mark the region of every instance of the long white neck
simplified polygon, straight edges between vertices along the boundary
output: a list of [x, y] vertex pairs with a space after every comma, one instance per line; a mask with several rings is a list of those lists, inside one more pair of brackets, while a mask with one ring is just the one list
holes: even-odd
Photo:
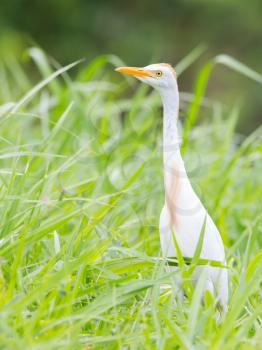
[[180, 149], [181, 140], [178, 129], [178, 122], [179, 100], [179, 96], [177, 84], [175, 81], [173, 88], [160, 91], [160, 93], [163, 105], [163, 155], [164, 169], [166, 181], [170, 177], [170, 173], [175, 167], [176, 171], [185, 173], [184, 163], [181, 156]]
[[199, 201], [198, 200], [194, 193], [187, 175], [182, 157], [181, 158], [180, 148], [181, 140], [179, 135], [178, 126], [179, 96], [177, 84], [175, 81], [173, 88], [160, 91], [163, 104], [163, 153], [165, 200], [165, 204], [168, 209], [171, 223], [176, 226], [178, 223], [179, 213], [191, 212], [191, 205]]

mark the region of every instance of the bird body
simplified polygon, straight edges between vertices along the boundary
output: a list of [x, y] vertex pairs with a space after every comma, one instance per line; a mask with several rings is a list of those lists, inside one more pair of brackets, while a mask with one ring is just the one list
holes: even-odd
[[[219, 261], [225, 265], [225, 255], [223, 242], [216, 226], [192, 187], [186, 171], [180, 150], [180, 138], [177, 124], [179, 105], [179, 95], [175, 70], [169, 64], [153, 64], [143, 68], [125, 67], [118, 68], [117, 71], [133, 75], [140, 80], [154, 87], [160, 94], [163, 105], [163, 163], [165, 198], [165, 203], [160, 215], [159, 228], [160, 238], [162, 253], [164, 257], [173, 257], [177, 256], [177, 250], [174, 243], [174, 235], [183, 257], [193, 257], [199, 240], [201, 231], [203, 226], [204, 232], [203, 241], [200, 256], [200, 258]], [[203, 270], [206, 274], [205, 289], [217, 296], [222, 307], [226, 309], [228, 297], [228, 276], [227, 269], [208, 265], [197, 266], [191, 277], [193, 282], [196, 282]]]

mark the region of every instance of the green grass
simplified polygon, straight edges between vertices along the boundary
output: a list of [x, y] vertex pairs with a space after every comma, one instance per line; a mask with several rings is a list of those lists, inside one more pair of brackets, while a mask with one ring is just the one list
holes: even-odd
[[[112, 71], [115, 66], [124, 64], [116, 56], [102, 56], [89, 63], [76, 63], [63, 68], [38, 49], [28, 50], [33, 63], [29, 66], [33, 73], [26, 73], [18, 61], [10, 60], [0, 63], [0, 189], [1, 193], [0, 296], [1, 313], [0, 326], [0, 349], [171, 349], [258, 349], [262, 347], [261, 266], [262, 262], [261, 213], [261, 163], [262, 137], [261, 128], [245, 138], [235, 132], [239, 114], [238, 105], [227, 106], [203, 97], [213, 69], [218, 64], [226, 65], [225, 74], [244, 74], [260, 88], [261, 76], [227, 56], [219, 56], [208, 62], [200, 71], [192, 94], [181, 93], [181, 114], [185, 115], [183, 151], [191, 181], [219, 227], [225, 244], [230, 277], [230, 300], [228, 313], [217, 323], [217, 312], [213, 300], [207, 297], [205, 304], [200, 303], [203, 287], [202, 279], [189, 297], [181, 301], [176, 297], [175, 288], [160, 289], [161, 284], [174, 285], [174, 272], [168, 272], [161, 256], [158, 232], [158, 220], [163, 201], [162, 157], [161, 150], [162, 125], [160, 99], [156, 93], [130, 79], [115, 75]], [[178, 74], [182, 74], [202, 53], [202, 48], [197, 48], [178, 64]], [[185, 264], [180, 268], [182, 275], [187, 275], [192, 266]]]

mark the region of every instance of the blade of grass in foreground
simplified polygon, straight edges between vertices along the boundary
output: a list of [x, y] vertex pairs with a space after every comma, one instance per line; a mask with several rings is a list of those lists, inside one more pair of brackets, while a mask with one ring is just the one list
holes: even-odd
[[19, 108], [26, 105], [34, 96], [37, 93], [44, 87], [57, 77], [72, 68], [84, 61], [84, 58], [80, 60], [76, 61], [56, 71], [47, 78], [42, 81], [36, 85], [25, 95], [13, 106], [9, 113], [13, 113], [17, 112]]
[[186, 265], [181, 251], [174, 232], [173, 227], [171, 230], [172, 233], [172, 237], [176, 251], [177, 258], [178, 262], [178, 266], [179, 266], [181, 270], [181, 274], [183, 281], [183, 286], [186, 294], [189, 298], [189, 300], [192, 296], [193, 292], [193, 286], [191, 280], [189, 279], [190, 275], [190, 272], [185, 269]]
[[256, 290], [261, 282], [261, 273], [258, 266], [254, 274], [246, 281], [240, 285], [238, 287], [235, 291], [232, 297], [232, 301], [228, 312], [223, 323], [217, 333], [213, 335], [213, 340], [210, 349], [217, 350], [221, 349], [222, 344], [224, 343], [229, 335], [235, 327], [235, 322], [242, 311], [242, 308], [245, 303], [250, 295]]
[[[27, 50], [32, 59], [33, 59], [39, 70], [44, 79], [45, 79], [52, 75], [52, 69], [48, 61], [48, 59], [44, 51], [36, 47], [32, 47]], [[54, 96], [59, 96], [60, 92], [61, 92], [61, 88], [58, 81], [54, 78], [50, 83], [50, 87], [51, 91]]]
[[195, 82], [194, 93], [194, 98], [188, 109], [186, 120], [184, 128], [183, 135], [182, 151], [185, 152], [187, 145], [190, 131], [195, 123], [197, 119], [201, 104], [202, 98], [204, 97], [208, 82], [213, 71], [215, 67], [219, 64], [226, 66], [234, 70], [250, 79], [255, 81], [260, 84], [262, 84], [262, 75], [236, 60], [230, 56], [226, 55], [218, 55], [204, 65], [199, 72]]
[[89, 264], [93, 264], [98, 258], [99, 260], [107, 247], [108, 247], [109, 241], [100, 242], [98, 249], [94, 250], [94, 247], [91, 246], [87, 249], [78, 257], [69, 261], [64, 261], [61, 269], [43, 277], [36, 287], [29, 293], [20, 294], [19, 298], [11, 300], [10, 303], [4, 306], [5, 312], [16, 311], [16, 312], [21, 311], [28, 305], [36, 300], [41, 301], [42, 298], [45, 298], [46, 294], [53, 290], [59, 283], [61, 281], [68, 276], [73, 272], [77, 270], [82, 263]]
[[64, 213], [60, 215], [59, 215], [55, 218], [50, 219], [39, 228], [35, 230], [33, 230], [30, 234], [25, 236], [23, 235], [19, 237], [14, 241], [8, 245], [6, 246], [1, 247], [0, 251], [1, 255], [3, 255], [7, 254], [20, 244], [20, 241], [23, 240], [24, 244], [31, 244], [37, 241], [42, 238], [47, 234], [56, 230], [61, 226], [76, 217], [82, 213], [84, 209], [80, 208], [73, 211], [65, 215]]
[[110, 293], [100, 295], [92, 302], [86, 307], [82, 308], [81, 311], [67, 317], [55, 320], [45, 327], [42, 328], [41, 332], [45, 332], [47, 329], [52, 328], [58, 325], [63, 323], [67, 323], [76, 322], [77, 327], [77, 322], [84, 323], [96, 318], [108, 310], [117, 305], [122, 304], [131, 298], [132, 296], [153, 286], [155, 282], [149, 281], [134, 281], [125, 285], [118, 287], [113, 288]]
[[177, 75], [179, 76], [180, 75], [197, 60], [206, 50], [206, 46], [202, 44], [200, 44], [187, 54], [182, 60], [177, 63], [175, 67]]
[[[137, 270], [151, 267], [155, 264], [159, 262], [166, 262], [170, 266], [179, 266], [178, 258], [161, 258], [149, 257], [145, 258], [133, 257], [122, 257], [124, 258], [108, 259], [102, 263], [98, 263], [96, 267], [105, 267], [112, 271], [116, 273], [125, 273]], [[215, 267], [229, 268], [219, 261], [217, 261], [206, 259], [198, 259], [198, 263], [194, 263], [194, 266], [203, 266], [207, 265]], [[184, 268], [189, 264], [189, 268], [193, 262], [191, 258], [184, 258]]]

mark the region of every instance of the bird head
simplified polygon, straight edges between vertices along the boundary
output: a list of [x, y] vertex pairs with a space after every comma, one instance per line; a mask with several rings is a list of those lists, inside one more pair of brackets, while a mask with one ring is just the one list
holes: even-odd
[[141, 81], [151, 86], [161, 92], [162, 91], [168, 89], [172, 89], [176, 84], [176, 73], [170, 64], [164, 63], [160, 63], [158, 64], [152, 64], [142, 68], [136, 67], [121, 67], [114, 69], [118, 72], [124, 73], [132, 75]]

